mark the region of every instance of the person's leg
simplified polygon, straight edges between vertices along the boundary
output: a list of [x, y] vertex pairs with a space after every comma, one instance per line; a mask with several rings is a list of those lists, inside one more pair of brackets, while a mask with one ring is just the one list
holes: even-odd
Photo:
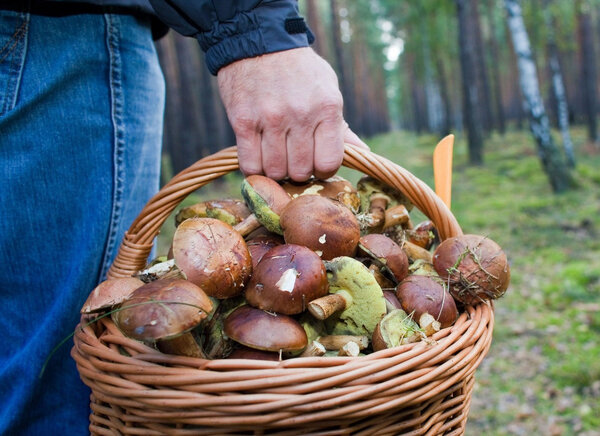
[[158, 187], [159, 165], [164, 99], [164, 84], [151, 37], [149, 23], [124, 15], [82, 15], [54, 18], [0, 10], [0, 210], [0, 331], [4, 332], [0, 352], [0, 434], [88, 434], [89, 391], [80, 380], [70, 353], [73, 342], [69, 340], [50, 355], [59, 342], [71, 334], [79, 319], [79, 311], [88, 294], [103, 277], [118, 248], [124, 232]]

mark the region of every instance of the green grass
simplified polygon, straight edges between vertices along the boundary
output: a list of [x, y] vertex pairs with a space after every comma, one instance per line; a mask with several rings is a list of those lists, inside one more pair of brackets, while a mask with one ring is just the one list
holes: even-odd
[[[464, 232], [488, 235], [503, 247], [510, 261], [512, 277], [510, 289], [496, 304], [496, 319], [493, 342], [489, 354], [478, 369], [467, 433], [493, 435], [533, 434], [566, 435], [577, 434], [598, 435], [600, 426], [600, 270], [600, 154], [586, 143], [584, 129], [573, 129], [572, 133], [579, 163], [574, 173], [578, 188], [559, 195], [553, 194], [541, 166], [532, 137], [527, 131], [507, 133], [504, 137], [494, 135], [485, 142], [485, 165], [475, 167], [468, 165], [466, 141], [459, 136], [455, 144], [452, 209]], [[372, 150], [402, 166], [433, 187], [432, 154], [439, 137], [396, 132], [367, 140]], [[238, 195], [240, 176], [230, 175], [216, 190], [208, 186], [186, 199], [185, 204], [204, 199]], [[173, 229], [173, 220], [169, 219], [163, 228], [158, 251], [166, 252]], [[354, 181], [361, 175], [343, 168], [341, 174]]]

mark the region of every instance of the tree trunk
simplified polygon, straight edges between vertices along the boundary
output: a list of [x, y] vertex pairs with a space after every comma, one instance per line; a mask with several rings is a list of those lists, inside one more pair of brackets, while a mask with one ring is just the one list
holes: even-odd
[[593, 39], [593, 33], [589, 2], [585, 0], [576, 3], [578, 7], [577, 11], [579, 30], [579, 45], [581, 52], [581, 83], [583, 94], [585, 112], [587, 121], [588, 137], [591, 142], [598, 142], [597, 111], [597, 97], [598, 89], [596, 81], [595, 49]]
[[491, 107], [492, 101], [488, 77], [486, 62], [486, 51], [484, 47], [484, 43], [481, 30], [479, 9], [478, 4], [480, 0], [470, 0], [469, 6], [471, 15], [472, 29], [474, 40], [474, 47], [475, 65], [480, 96], [479, 103], [483, 114], [482, 121], [483, 128], [488, 132], [491, 131], [494, 121]]
[[331, 33], [333, 45], [334, 56], [338, 79], [344, 102], [344, 111], [345, 117], [352, 129], [356, 128], [353, 124], [357, 112], [356, 105], [353, 94], [351, 90], [351, 85], [350, 74], [348, 73], [343, 44], [341, 36], [341, 30], [338, 1], [336, 0], [330, 0], [331, 24]]
[[549, 0], [544, 0], [544, 16], [548, 37], [547, 45], [548, 57], [548, 61], [552, 79], [553, 99], [556, 105], [556, 112], [558, 124], [563, 141], [563, 146], [568, 166], [575, 167], [575, 159], [572, 142], [569, 130], [568, 108], [563, 77], [560, 67], [558, 53], [554, 30], [554, 23], [550, 14], [549, 4]]
[[455, 0], [457, 8], [458, 22], [458, 33], [463, 94], [464, 119], [468, 137], [469, 163], [478, 165], [483, 163], [483, 142], [480, 99], [477, 86], [477, 78], [475, 60], [475, 38], [472, 33], [473, 27], [470, 19], [471, 15], [468, 6], [468, 0]]
[[508, 15], [508, 24], [512, 38], [513, 46], [517, 56], [521, 87], [527, 112], [529, 116], [531, 130], [538, 147], [538, 151], [544, 170], [549, 178], [550, 184], [554, 192], [562, 192], [572, 187], [573, 183], [571, 175], [552, 139], [548, 118], [545, 112], [542, 98], [540, 93], [535, 62], [533, 61], [529, 39], [524, 23], [521, 8], [518, 0], [505, 0], [505, 5]]
[[500, 52], [496, 32], [496, 28], [493, 14], [494, 2], [493, 0], [488, 0], [487, 7], [487, 19], [490, 30], [490, 48], [492, 57], [496, 66], [495, 68], [491, 68], [491, 72], [494, 92], [495, 96], [495, 105], [496, 109], [495, 126], [500, 134], [504, 135], [506, 131], [506, 123], [503, 103], [502, 84], [501, 84], [499, 67], [500, 63]]
[[420, 20], [422, 51], [424, 74], [424, 86], [427, 110], [427, 130], [430, 132], [436, 132], [440, 130], [442, 123], [442, 105], [438, 83], [434, 79], [434, 69], [432, 65], [432, 56], [429, 38], [429, 34], [424, 24], [424, 20]]
[[307, 22], [315, 37], [315, 40], [312, 45], [313, 49], [321, 56], [331, 62], [329, 48], [327, 42], [318, 6], [318, 2], [315, 0], [306, 0]]
[[444, 66], [444, 63], [439, 55], [435, 55], [435, 62], [440, 84], [440, 90], [443, 107], [443, 121], [440, 127], [440, 136], [443, 137], [451, 133], [452, 127], [452, 120], [453, 114], [450, 96], [448, 90], [448, 85], [447, 72]]

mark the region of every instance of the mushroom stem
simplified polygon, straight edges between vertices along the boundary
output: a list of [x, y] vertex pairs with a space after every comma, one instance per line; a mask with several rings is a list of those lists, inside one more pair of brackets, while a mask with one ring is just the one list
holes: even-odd
[[415, 244], [405, 240], [402, 242], [401, 246], [403, 250], [406, 254], [410, 262], [412, 263], [419, 259], [421, 259], [429, 263], [432, 263], [432, 256], [431, 252]]
[[344, 335], [328, 335], [328, 336], [319, 337], [318, 341], [328, 350], [340, 350], [346, 345], [351, 342], [356, 344], [360, 350], [367, 348], [369, 344], [369, 340], [368, 336], [360, 335], [362, 336]]
[[441, 327], [441, 323], [434, 318], [433, 316], [428, 313], [423, 313], [419, 319], [418, 323], [421, 328], [426, 336], [430, 336], [440, 331]]
[[247, 236], [249, 234], [253, 231], [257, 229], [262, 225], [254, 213], [252, 213], [237, 224], [233, 226], [236, 231], [243, 236]]
[[387, 207], [389, 203], [389, 197], [384, 194], [373, 194], [370, 199], [369, 212], [371, 222], [370, 223], [370, 227], [376, 229], [380, 228], [383, 226], [385, 219], [385, 212]]
[[343, 347], [339, 349], [338, 354], [339, 356], [343, 356], [356, 357], [360, 354], [360, 349], [359, 345], [354, 342], [351, 341], [346, 343]]
[[301, 357], [316, 357], [325, 355], [326, 351], [326, 349], [320, 342], [316, 341], [312, 341], [303, 352], [298, 356]]
[[347, 304], [346, 299], [343, 295], [335, 293], [333, 294], [329, 294], [311, 301], [308, 305], [309, 312], [317, 319], [324, 320], [328, 318], [336, 312], [340, 311], [345, 309]]

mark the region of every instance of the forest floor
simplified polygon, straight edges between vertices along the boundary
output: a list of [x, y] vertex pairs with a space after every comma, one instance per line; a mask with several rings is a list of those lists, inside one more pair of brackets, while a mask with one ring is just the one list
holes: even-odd
[[[465, 139], [458, 136], [455, 146], [452, 209], [464, 232], [486, 235], [501, 245], [507, 254], [511, 265], [511, 285], [505, 295], [495, 303], [495, 325], [491, 349], [477, 371], [467, 429], [469, 435], [577, 435], [600, 436], [600, 266], [600, 149], [586, 143], [583, 129], [572, 130], [578, 161], [574, 174], [578, 187], [560, 195], [553, 194], [541, 166], [532, 137], [528, 131], [512, 131], [503, 136], [494, 135], [486, 141], [483, 166], [469, 166]], [[433, 187], [432, 152], [439, 138], [432, 135], [418, 135], [396, 132], [369, 139], [370, 149], [402, 166]], [[228, 175], [219, 187], [202, 189], [202, 197], [218, 198], [239, 185], [235, 175]], [[173, 224], [168, 221], [159, 240], [159, 253], [166, 253]], [[342, 169], [340, 173], [351, 180], [359, 178], [353, 170]]]

